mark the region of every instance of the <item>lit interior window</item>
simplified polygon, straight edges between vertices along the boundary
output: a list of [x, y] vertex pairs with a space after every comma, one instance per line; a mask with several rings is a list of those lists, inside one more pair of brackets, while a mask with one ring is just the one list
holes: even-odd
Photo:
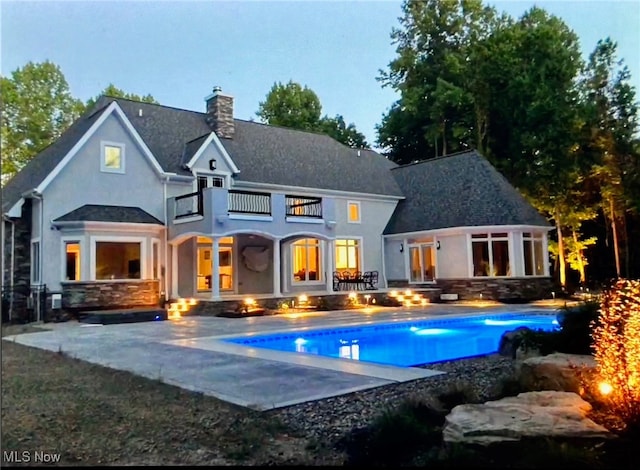
[[341, 239], [335, 241], [336, 247], [336, 270], [340, 271], [345, 270], [358, 271], [360, 270], [359, 259], [359, 245], [358, 240], [352, 239]]
[[96, 242], [96, 280], [113, 279], [141, 279], [141, 244], [138, 242]]
[[316, 239], [302, 239], [292, 243], [292, 251], [293, 259], [292, 266], [294, 282], [296, 283], [300, 282], [317, 281], [321, 280], [320, 247], [320, 242]]
[[122, 168], [122, 150], [120, 147], [105, 145], [104, 148], [104, 167], [108, 169], [118, 169], [118, 170]]
[[81, 279], [80, 274], [80, 244], [77, 242], [66, 242], [66, 250], [65, 248], [66, 256], [65, 280], [77, 281]]
[[348, 218], [349, 222], [354, 223], [360, 222], [360, 204], [357, 202], [349, 202], [348, 205]]

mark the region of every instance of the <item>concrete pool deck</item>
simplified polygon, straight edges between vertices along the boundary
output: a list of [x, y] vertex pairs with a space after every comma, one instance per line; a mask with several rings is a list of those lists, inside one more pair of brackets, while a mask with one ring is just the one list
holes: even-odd
[[179, 320], [106, 325], [92, 325], [75, 322], [42, 324], [48, 331], [7, 336], [4, 340], [55, 352], [61, 351], [72, 357], [108, 367], [126, 371], [215, 397], [239, 405], [258, 410], [267, 410], [385, 385], [428, 377], [441, 373], [427, 369], [395, 367], [356, 361], [248, 347], [221, 341], [226, 337], [292, 330], [304, 331], [317, 328], [419, 320], [452, 315], [485, 314], [547, 310], [551, 311], [561, 307], [564, 301], [515, 305], [488, 304], [482, 308], [475, 304], [431, 304], [424, 307], [374, 309], [282, 314], [262, 317], [230, 318], [199, 316], [187, 316]]

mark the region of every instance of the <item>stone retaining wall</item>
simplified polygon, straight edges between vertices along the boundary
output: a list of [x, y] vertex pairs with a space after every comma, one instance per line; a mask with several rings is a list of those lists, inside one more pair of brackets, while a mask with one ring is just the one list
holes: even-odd
[[[326, 295], [308, 295], [308, 304], [314, 306], [313, 310], [320, 310], [325, 311], [351, 309], [355, 306], [346, 291], [339, 293]], [[222, 300], [220, 301], [199, 301], [196, 306], [189, 310], [188, 314], [195, 315], [216, 315], [242, 308], [243, 300]], [[388, 292], [364, 291], [358, 291], [358, 309], [368, 302], [371, 306], [399, 306], [398, 302], [390, 296]], [[278, 310], [282, 311], [282, 307], [285, 303], [295, 311], [299, 310], [297, 296], [288, 296], [284, 297], [261, 299], [256, 300], [257, 306], [272, 311]], [[432, 287], [427, 289], [411, 289], [415, 293], [419, 293], [431, 302], [438, 302], [440, 290]], [[369, 295], [369, 299], [365, 299], [364, 295]]]
[[509, 301], [520, 300], [524, 301], [551, 298], [554, 287], [553, 281], [549, 278], [539, 278], [527, 277], [525, 278], [485, 278], [463, 279], [438, 279], [435, 286], [431, 284], [409, 284], [407, 280], [388, 280], [388, 287], [399, 288], [439, 287], [444, 294], [458, 294], [459, 300], [477, 300], [481, 299]]
[[72, 314], [84, 310], [94, 310], [156, 306], [160, 304], [159, 280], [119, 280], [117, 281], [97, 281], [63, 282], [62, 308]]
[[511, 301], [518, 300], [525, 301], [551, 298], [554, 288], [551, 278], [494, 278], [490, 279], [453, 279], [447, 280], [439, 279], [436, 284], [441, 288], [443, 293], [456, 293], [461, 300], [476, 300], [481, 299], [507, 301]]

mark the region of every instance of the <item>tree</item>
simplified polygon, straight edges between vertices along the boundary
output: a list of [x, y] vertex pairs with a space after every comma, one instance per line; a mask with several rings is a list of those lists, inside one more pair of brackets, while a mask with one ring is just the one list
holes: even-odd
[[369, 148], [368, 144], [364, 135], [358, 131], [353, 123], [348, 124], [347, 126], [342, 115], [337, 115], [333, 118], [325, 116], [319, 121], [319, 130], [324, 133], [332, 137], [338, 141], [352, 148]]
[[480, 0], [433, 0], [419, 1], [407, 0], [403, 5], [403, 16], [400, 20], [401, 28], [394, 28], [391, 34], [392, 41], [396, 46], [397, 57], [388, 64], [388, 71], [381, 71], [378, 80], [385, 86], [390, 86], [400, 93], [401, 97], [391, 108], [378, 127], [378, 143], [391, 159], [399, 163], [407, 163], [474, 147], [476, 137], [475, 122], [478, 118], [470, 84], [473, 72], [469, 60], [475, 45], [487, 37], [499, 20], [493, 8], [483, 7]]
[[86, 108], [88, 109], [94, 106], [98, 99], [103, 95], [112, 97], [128, 99], [129, 100], [155, 104], [159, 104], [152, 95], [148, 94], [144, 96], [140, 96], [136, 94], [126, 92], [118, 88], [114, 84], [109, 84], [102, 92], [95, 97], [88, 100], [86, 104]]
[[79, 116], [83, 109], [82, 103], [71, 96], [68, 84], [59, 67], [48, 61], [41, 63], [30, 62], [12, 72], [10, 77], [0, 77], [0, 94], [2, 98], [1, 132], [2, 148], [2, 180], [3, 184], [26, 165], [33, 156], [56, 140], [69, 125]]
[[290, 81], [287, 84], [275, 83], [268, 93], [265, 101], [259, 103], [259, 110], [255, 113], [264, 123], [303, 130], [316, 130], [319, 124], [321, 113], [321, 105], [318, 97], [312, 90], [305, 86], [304, 89], [300, 84]]
[[610, 226], [613, 244], [616, 273], [619, 278], [622, 273], [620, 240], [624, 241], [625, 265], [625, 274], [629, 276], [629, 250], [626, 226], [626, 214], [636, 206], [635, 186], [637, 179], [638, 157], [635, 134], [638, 128], [638, 104], [635, 100], [635, 91], [629, 83], [631, 75], [623, 62], [616, 60], [617, 44], [607, 38], [598, 42], [590, 57], [583, 84], [585, 88], [586, 123], [588, 140], [586, 148], [592, 152], [593, 165], [592, 171], [600, 186], [601, 209]]
[[347, 125], [342, 115], [337, 115], [333, 117], [326, 116], [321, 117], [322, 107], [319, 99], [314, 91], [290, 80], [285, 86], [281, 82], [275, 83], [267, 95], [266, 100], [259, 103], [259, 110], [255, 113], [264, 123], [308, 131], [320, 132], [328, 135], [347, 146], [354, 148], [368, 148], [365, 136], [358, 131], [353, 123]]

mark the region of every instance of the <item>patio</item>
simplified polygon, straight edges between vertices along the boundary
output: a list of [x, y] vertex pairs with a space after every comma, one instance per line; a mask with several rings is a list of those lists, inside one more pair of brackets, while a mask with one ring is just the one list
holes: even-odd
[[127, 371], [258, 410], [277, 408], [394, 383], [427, 378], [435, 373], [427, 369], [392, 367], [348, 360], [251, 348], [222, 342], [220, 337], [262, 332], [352, 325], [366, 323], [424, 319], [436, 316], [457, 314], [513, 312], [552, 307], [555, 305], [495, 305], [484, 307], [465, 303], [456, 305], [435, 304], [409, 309], [371, 307], [359, 310], [285, 314], [237, 319], [191, 316], [177, 320], [103, 326], [85, 325], [75, 322], [41, 325], [50, 331], [5, 337], [6, 340], [67, 355], [104, 366]]

